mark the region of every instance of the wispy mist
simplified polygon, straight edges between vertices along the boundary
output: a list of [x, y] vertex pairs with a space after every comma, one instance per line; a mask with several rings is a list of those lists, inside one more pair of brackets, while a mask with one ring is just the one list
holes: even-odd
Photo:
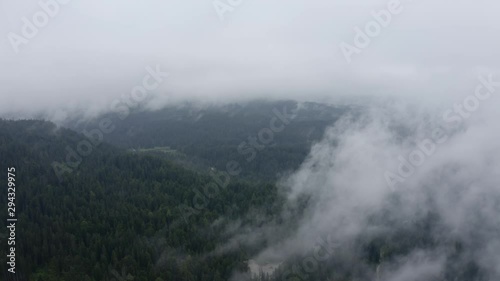
[[[486, 102], [480, 103], [478, 109], [459, 122], [443, 118], [443, 111], [428, 110], [423, 104], [399, 103], [376, 104], [359, 116], [346, 117], [326, 132], [323, 140], [312, 147], [310, 154], [299, 170], [282, 180], [281, 186], [288, 200], [280, 217], [287, 219], [290, 210], [306, 207], [304, 214], [292, 234], [275, 231], [283, 227], [273, 222], [253, 230], [244, 229], [234, 238], [239, 241], [250, 241], [257, 236], [269, 242], [269, 246], [253, 258], [262, 264], [280, 262], [312, 253], [321, 237], [328, 237], [340, 245], [332, 254], [329, 262], [345, 258], [343, 251], [351, 251], [358, 269], [367, 263], [367, 276], [379, 275], [380, 280], [395, 280], [400, 281], [421, 280], [446, 274], [447, 262], [456, 265], [455, 274], [465, 269], [469, 262], [474, 261], [481, 270], [487, 273], [484, 280], [497, 280], [499, 276], [498, 265], [500, 219], [499, 160], [500, 152], [497, 107], [500, 103], [499, 90]], [[410, 230], [413, 251], [385, 260], [381, 257], [381, 266], [375, 270], [356, 252], [363, 237], [369, 239], [380, 239], [397, 244], [397, 237], [404, 237], [404, 230]], [[432, 133], [437, 127], [443, 132], [432, 147], [422, 148], [421, 143], [432, 139]], [[436, 243], [435, 247], [418, 246], [419, 232], [425, 233], [428, 240]], [[457, 254], [456, 243], [461, 244], [460, 260], [451, 262]], [[395, 184], [387, 180], [388, 173], [398, 178]], [[422, 151], [423, 160], [416, 159], [414, 151]], [[433, 223], [426, 228], [424, 221]], [[403, 166], [403, 172], [397, 172]]]

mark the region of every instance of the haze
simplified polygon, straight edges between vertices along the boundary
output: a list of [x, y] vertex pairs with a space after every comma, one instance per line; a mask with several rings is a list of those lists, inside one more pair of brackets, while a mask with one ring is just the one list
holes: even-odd
[[424, 101], [428, 104], [454, 101], [468, 93], [476, 83], [478, 74], [495, 72], [500, 66], [498, 54], [500, 21], [497, 13], [500, 5], [497, 1], [401, 1], [402, 11], [392, 19], [360, 54], [353, 54], [351, 63], [347, 62], [339, 46], [343, 42], [353, 44], [356, 26], [362, 28], [373, 19], [372, 12], [386, 9], [389, 1], [296, 1], [242, 1], [220, 19], [212, 1], [181, 2], [152, 0], [148, 1], [69, 1], [27, 44], [20, 44], [17, 55], [9, 38], [11, 32], [21, 35], [24, 17], [31, 19], [41, 8], [36, 1], [24, 2], [1, 0], [0, 5], [0, 33], [4, 35], [0, 41], [0, 114], [4, 116], [25, 116], [60, 109], [72, 110], [83, 108], [90, 113], [106, 111], [114, 98], [130, 94], [130, 90], [142, 80], [147, 66], [159, 66], [170, 75], [167, 82], [150, 94], [160, 97], [151, 104], [166, 104], [182, 100], [227, 102], [263, 97], [324, 101], [334, 101], [345, 98], [390, 96]]

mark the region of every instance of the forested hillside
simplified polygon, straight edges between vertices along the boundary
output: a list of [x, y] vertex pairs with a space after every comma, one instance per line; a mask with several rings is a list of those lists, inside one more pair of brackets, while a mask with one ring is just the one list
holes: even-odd
[[[7, 172], [7, 166], [16, 167], [16, 209], [18, 218], [17, 235], [17, 276], [24, 276], [25, 280], [43, 281], [84, 280], [227, 280], [234, 269], [246, 270], [246, 252], [238, 249], [221, 255], [209, 255], [224, 238], [224, 228], [227, 221], [241, 216], [250, 209], [257, 209], [271, 213], [275, 207], [276, 191], [272, 185], [256, 185], [234, 180], [204, 207], [191, 214], [179, 207], [181, 203], [192, 207], [195, 190], [212, 181], [209, 175], [203, 175], [183, 169], [157, 157], [134, 154], [103, 144], [83, 160], [80, 166], [71, 173], [66, 173], [62, 182], [57, 179], [52, 167], [53, 162], [65, 159], [67, 146], [73, 147], [85, 137], [69, 130], [58, 128], [50, 122], [34, 121], [0, 121], [0, 140], [1, 170]], [[118, 279], [117, 273], [133, 275], [133, 279]], [[1, 192], [0, 201], [7, 202], [6, 192]], [[6, 258], [4, 254], [0, 259], [3, 269], [6, 264]], [[6, 186], [6, 177], [2, 175], [0, 185]], [[1, 219], [5, 221], [7, 212], [2, 212]], [[2, 248], [8, 244], [2, 238]]]
[[[293, 239], [300, 225], [308, 222], [311, 209], [317, 207], [317, 194], [301, 194], [293, 204], [287, 204], [285, 187], [268, 183], [270, 178], [255, 182], [246, 177], [228, 177], [227, 172], [213, 169], [203, 173], [184, 168], [163, 156], [171, 150], [132, 150], [104, 143], [97, 145], [74, 166], [69, 168], [72, 151], [83, 151], [79, 145], [88, 137], [49, 122], [34, 120], [14, 121], [0, 120], [0, 143], [1, 169], [6, 176], [8, 166], [16, 168], [16, 211], [18, 220], [16, 234], [17, 277], [21, 280], [46, 281], [125, 281], [157, 281], [177, 280], [181, 281], [316, 280], [346, 281], [378, 279], [394, 268], [417, 264], [431, 265], [438, 262], [444, 264], [439, 280], [454, 281], [491, 280], [491, 269], [481, 267], [479, 254], [484, 253], [489, 241], [479, 238], [498, 234], [498, 226], [490, 225], [482, 232], [471, 234], [472, 239], [466, 239], [445, 223], [430, 189], [424, 189], [418, 195], [427, 206], [417, 209], [411, 217], [406, 217], [399, 212], [416, 193], [394, 192], [387, 197], [380, 208], [361, 215], [367, 217], [360, 235], [342, 238], [340, 244], [335, 236], [321, 237], [318, 244], [280, 260], [274, 272], [269, 273], [250, 271], [249, 261], [269, 246], [289, 251], [282, 243], [287, 239]], [[498, 208], [500, 199], [490, 196], [489, 202]], [[5, 232], [1, 232], [2, 247], [7, 247]], [[7, 259], [4, 254], [0, 259], [4, 273]], [[0, 201], [7, 202], [7, 192], [1, 192]], [[7, 186], [6, 177], [2, 175], [0, 185]], [[0, 219], [6, 221], [8, 212], [2, 212]], [[4, 274], [2, 280], [10, 280], [11, 275]], [[335, 198], [339, 204], [347, 198]], [[255, 177], [259, 170], [250, 170]], [[426, 268], [433, 277], [434, 270]], [[218, 140], [217, 134], [209, 138]], [[299, 244], [287, 247], [303, 247]]]
[[[308, 143], [303, 135], [309, 123], [297, 122], [283, 139], [277, 136], [274, 145], [267, 146], [250, 163], [256, 163], [242, 178], [228, 171], [216, 169], [211, 161], [231, 161], [233, 157], [243, 157], [237, 150], [237, 137], [259, 129], [244, 118], [229, 122], [220, 108], [205, 116], [219, 116], [216, 122], [186, 121], [184, 114], [176, 121], [170, 117], [160, 122], [147, 119], [177, 112], [137, 113], [124, 122], [141, 124], [142, 133], [131, 136], [132, 146], [122, 134], [126, 125], [116, 122], [117, 132], [103, 137], [122, 145], [116, 146], [104, 142], [95, 144], [89, 152], [82, 145], [86, 140], [90, 145], [94, 140], [83, 134], [40, 120], [0, 121], [0, 144], [1, 170], [6, 172], [8, 167], [16, 168], [16, 211], [18, 220], [16, 231], [16, 276], [22, 280], [45, 281], [126, 281], [174, 280], [185, 281], [230, 281], [327, 280], [334, 281], [381, 280], [396, 268], [410, 268], [415, 264], [423, 266], [429, 280], [464, 281], [490, 280], [494, 274], [477, 253], [487, 253], [489, 240], [480, 237], [494, 237], [499, 233], [498, 226], [474, 207], [470, 211], [479, 213], [473, 219], [484, 223], [482, 231], [463, 234], [450, 227], [437, 203], [433, 190], [425, 187], [417, 192], [408, 192], [404, 189], [388, 194], [379, 208], [360, 210], [358, 202], [363, 195], [358, 193], [347, 220], [340, 219], [341, 225], [347, 229], [358, 214], [366, 219], [361, 222], [363, 229], [355, 235], [337, 240], [337, 236], [315, 237], [316, 244], [308, 248], [298, 242], [283, 246], [284, 240], [294, 239], [301, 226], [309, 224], [311, 212], [320, 206], [321, 193], [303, 193], [291, 204], [287, 185], [275, 185], [271, 175], [285, 171], [302, 161], [298, 148], [308, 150]], [[287, 253], [286, 258], [273, 257], [256, 269], [254, 258], [271, 246]], [[191, 135], [179, 126], [171, 138], [160, 128], [163, 121], [170, 130], [177, 121], [193, 130]], [[500, 198], [490, 196], [480, 201], [497, 211]], [[415, 201], [414, 196], [420, 200], [412, 215], [404, 214], [405, 204]], [[268, 158], [276, 160], [263, 175], [257, 167], [265, 164]], [[213, 154], [220, 147], [219, 153], [207, 157], [194, 150], [199, 146]], [[453, 191], [443, 191], [452, 204], [459, 203]], [[323, 128], [327, 121], [311, 121], [310, 128]], [[342, 206], [346, 197], [328, 198]], [[195, 158], [208, 163], [192, 168]], [[0, 192], [0, 202], [7, 202], [7, 192]], [[4, 273], [7, 260], [5, 255], [0, 257]], [[283, 155], [275, 153], [287, 150], [287, 144], [294, 148]], [[0, 185], [7, 186], [6, 177], [0, 177]], [[271, 265], [275, 269], [264, 273], [263, 268]], [[0, 219], [6, 222], [8, 212], [4, 212]], [[315, 164], [310, 167], [314, 173], [320, 167]], [[292, 252], [295, 247], [305, 247], [304, 250]], [[431, 265], [443, 264], [439, 271]], [[4, 274], [4, 280], [8, 280], [13, 275]], [[8, 246], [2, 235], [2, 247]], [[272, 106], [261, 111], [274, 111]], [[146, 147], [150, 134], [152, 142]], [[307, 229], [314, 237], [316, 231]], [[247, 124], [240, 128], [235, 123]], [[227, 125], [222, 128], [217, 122]]]
[[[253, 101], [247, 103], [207, 106], [202, 106], [188, 103], [181, 106], [177, 105], [155, 111], [135, 109], [118, 110], [89, 121], [83, 118], [67, 122], [66, 125], [80, 132], [98, 127], [99, 122], [105, 118], [112, 120], [117, 129], [105, 136], [105, 140], [120, 147], [137, 150], [159, 147], [168, 147], [172, 153], [163, 155], [188, 167], [193, 167], [204, 170], [213, 167], [224, 170], [228, 161], [238, 161], [243, 169], [239, 176], [255, 180], [276, 180], [280, 174], [298, 168], [307, 155], [312, 144], [321, 139], [326, 127], [330, 126], [343, 115], [356, 112], [349, 106], [336, 106], [314, 103], [299, 103], [295, 101]], [[271, 134], [270, 130], [274, 126], [277, 128]]]

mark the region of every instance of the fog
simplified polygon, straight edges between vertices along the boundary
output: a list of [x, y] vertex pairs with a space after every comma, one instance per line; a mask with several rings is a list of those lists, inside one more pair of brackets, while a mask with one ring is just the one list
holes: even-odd
[[[5, 116], [25, 116], [60, 109], [70, 112], [79, 109], [91, 114], [108, 110], [113, 100], [130, 93], [146, 74], [145, 68], [158, 66], [171, 75], [159, 87], [149, 92], [149, 103], [157, 107], [184, 100], [215, 102], [229, 102], [264, 97], [336, 102], [340, 99], [350, 99], [388, 96], [434, 103], [449, 102], [465, 94], [480, 72], [494, 72], [499, 68], [500, 60], [497, 54], [500, 44], [497, 34], [500, 24], [497, 12], [500, 4], [493, 0], [467, 1], [400, 1], [398, 11], [376, 36], [370, 38], [370, 44], [351, 55], [349, 64], [340, 46], [343, 42], [355, 47], [356, 27], [363, 29], [374, 18], [373, 14], [388, 9], [389, 1], [300, 1], [231, 1], [230, 10], [226, 1], [201, 1], [189, 2], [152, 0], [140, 2], [128, 0], [91, 1], [59, 1], [58, 8], [47, 8], [52, 14], [45, 24], [39, 12], [43, 10], [37, 1], [20, 2], [2, 0], [0, 4], [0, 33], [4, 35], [0, 41], [0, 115]], [[23, 17], [34, 24], [34, 15], [39, 24], [35, 33], [26, 29]], [[55, 2], [43, 0], [39, 3]]]
[[[328, 262], [345, 260], [349, 257], [369, 279], [406, 281], [415, 280], [431, 280], [444, 276], [446, 265], [457, 253], [452, 241], [458, 241], [464, 245], [462, 260], [455, 261], [456, 271], [465, 270], [472, 259], [486, 274], [482, 280], [498, 280], [500, 274], [498, 270], [500, 243], [498, 232], [500, 228], [500, 188], [499, 162], [500, 156], [498, 110], [500, 103], [500, 83], [494, 93], [462, 118], [457, 115], [448, 115], [447, 110], [439, 111], [418, 106], [412, 103], [393, 103], [373, 104], [360, 116], [347, 116], [326, 131], [323, 140], [313, 146], [308, 157], [298, 170], [281, 180], [280, 185], [287, 202], [280, 216], [286, 222], [290, 217], [290, 210], [300, 209], [304, 201], [299, 199], [309, 198], [305, 213], [292, 232], [283, 231], [283, 224], [277, 224], [275, 220], [254, 229], [246, 227], [234, 232], [232, 243], [255, 245], [255, 240], [269, 242], [269, 246], [252, 258], [259, 264], [278, 263], [298, 257], [307, 257], [297, 263], [299, 274], [309, 274], [306, 260], [310, 264], [319, 242], [327, 236], [331, 249]], [[374, 239], [378, 237], [394, 242], [394, 234], [403, 229], [410, 229], [414, 239], [421, 230], [439, 244], [431, 248], [420, 246], [416, 240], [411, 252], [398, 255], [397, 259], [383, 259], [376, 272], [355, 250], [360, 237]], [[428, 229], [418, 222], [431, 214], [436, 217], [436, 225]], [[313, 263], [320, 264], [326, 261], [315, 258]]]

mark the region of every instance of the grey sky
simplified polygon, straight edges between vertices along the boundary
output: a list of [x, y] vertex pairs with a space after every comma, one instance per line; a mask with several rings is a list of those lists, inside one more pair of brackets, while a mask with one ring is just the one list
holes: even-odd
[[361, 53], [352, 56], [352, 63], [347, 63], [339, 47], [340, 42], [353, 44], [356, 26], [362, 28], [373, 19], [371, 12], [385, 9], [390, 1], [317, 0], [313, 2], [293, 0], [274, 1], [244, 0], [220, 20], [211, 0], [188, 1], [74, 0], [60, 7], [60, 11], [26, 44], [20, 45], [20, 52], [16, 54], [7, 36], [11, 32], [21, 35], [22, 17], [30, 19], [41, 9], [37, 1], [28, 2], [0, 0], [0, 93], [2, 100], [0, 112], [30, 112], [61, 107], [85, 107], [90, 110], [106, 108], [113, 99], [129, 92], [145, 75], [145, 66], [158, 64], [172, 75], [155, 93], [170, 101], [188, 98], [225, 101], [243, 98], [264, 97], [315, 99], [361, 96], [393, 95], [429, 101], [455, 100], [469, 92], [476, 82], [478, 72], [495, 72], [500, 67], [500, 39], [497, 35], [500, 30], [499, 3], [493, 0], [401, 1], [403, 9]]

